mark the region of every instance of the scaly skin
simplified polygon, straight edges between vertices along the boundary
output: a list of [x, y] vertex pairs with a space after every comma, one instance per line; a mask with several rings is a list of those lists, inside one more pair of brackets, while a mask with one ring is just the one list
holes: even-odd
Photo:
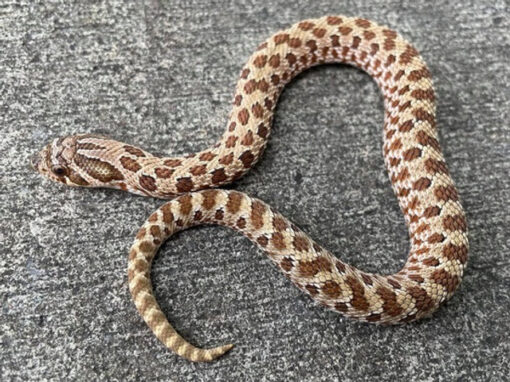
[[[166, 204], [153, 214], [139, 232], [130, 253], [129, 270], [129, 286], [138, 310], [159, 339], [171, 350], [192, 361], [211, 361], [231, 349], [232, 344], [208, 350], [196, 348], [179, 336], [168, 322], [153, 296], [150, 278], [151, 261], [162, 242], [175, 232], [199, 224], [220, 224], [239, 231], [262, 248], [292, 282], [318, 302], [349, 317], [369, 322], [391, 324], [413, 321], [431, 313], [457, 289], [467, 262], [468, 242], [465, 216], [439, 146], [435, 118], [435, 95], [427, 67], [415, 49], [394, 31], [364, 19], [330, 16], [304, 21], [276, 34], [261, 44], [242, 70], [235, 94], [227, 130], [217, 144], [201, 152], [181, 157], [156, 157], [141, 149], [100, 136], [78, 135], [57, 139], [41, 151], [33, 163], [39, 172], [53, 180], [73, 186], [118, 188], [143, 195], [164, 198], [179, 197]], [[193, 192], [230, 183], [248, 171], [260, 158], [269, 137], [275, 105], [284, 86], [303, 70], [322, 63], [348, 63], [367, 71], [378, 84], [384, 96], [385, 112], [383, 153], [391, 182], [409, 229], [411, 247], [407, 263], [401, 271], [389, 276], [365, 273], [339, 260], [315, 243], [304, 233], [261, 201], [235, 191], [211, 190]]]

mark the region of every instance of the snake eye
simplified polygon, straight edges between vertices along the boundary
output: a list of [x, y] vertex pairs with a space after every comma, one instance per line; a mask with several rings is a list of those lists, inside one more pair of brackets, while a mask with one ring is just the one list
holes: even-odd
[[67, 172], [65, 168], [63, 167], [56, 166], [52, 168], [52, 171], [56, 176], [61, 177], [67, 174]]

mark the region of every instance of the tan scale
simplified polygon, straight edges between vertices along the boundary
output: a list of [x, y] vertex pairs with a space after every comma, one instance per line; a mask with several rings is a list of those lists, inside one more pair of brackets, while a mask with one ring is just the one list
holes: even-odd
[[[459, 286], [467, 260], [468, 248], [466, 220], [456, 189], [450, 176], [439, 145], [435, 116], [435, 96], [428, 68], [416, 50], [393, 30], [364, 19], [341, 16], [329, 16], [303, 21], [272, 36], [259, 46], [242, 70], [234, 95], [233, 106], [225, 133], [215, 145], [197, 153], [176, 157], [157, 157], [142, 149], [101, 136], [84, 134], [55, 139], [33, 159], [34, 167], [47, 178], [72, 186], [117, 188], [146, 196], [173, 199], [151, 215], [139, 232], [129, 254], [129, 287], [137, 309], [159, 340], [177, 354], [192, 361], [211, 361], [231, 349], [233, 344], [210, 349], [200, 349], [190, 344], [177, 333], [169, 323], [153, 295], [150, 277], [151, 263], [160, 245], [175, 232], [200, 224], [220, 224], [240, 232], [258, 245], [295, 285], [320, 303], [348, 317], [373, 323], [396, 324], [417, 320], [432, 313], [443, 302], [450, 298]], [[364, 70], [378, 83], [384, 98], [383, 153], [387, 170], [408, 227], [411, 243], [408, 260], [402, 270], [390, 276], [365, 273], [343, 262], [321, 247], [286, 219], [261, 201], [235, 191], [205, 190], [230, 183], [244, 174], [258, 161], [268, 141], [276, 104], [283, 87], [303, 70], [324, 63], [348, 63]]]

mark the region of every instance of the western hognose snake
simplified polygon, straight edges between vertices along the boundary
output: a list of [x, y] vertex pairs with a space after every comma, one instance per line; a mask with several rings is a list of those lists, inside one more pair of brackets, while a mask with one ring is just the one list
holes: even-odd
[[[394, 31], [362, 18], [328, 16], [304, 21], [274, 35], [259, 46], [242, 70], [235, 93], [232, 110], [226, 131], [217, 144], [201, 152], [181, 157], [157, 157], [139, 148], [96, 135], [76, 135], [55, 139], [34, 158], [35, 169], [52, 180], [72, 186], [117, 188], [146, 196], [172, 199], [151, 215], [138, 233], [129, 255], [129, 287], [138, 310], [155, 335], [169, 348], [184, 358], [194, 361], [211, 361], [231, 349], [232, 344], [210, 349], [200, 349], [186, 342], [172, 327], [159, 307], [152, 292], [150, 276], [151, 263], [160, 245], [175, 232], [200, 224], [217, 224], [229, 227], [245, 235], [258, 245], [295, 285], [321, 304], [346, 316], [373, 323], [395, 324], [412, 321], [430, 314], [458, 288], [466, 265], [468, 249], [466, 219], [439, 145], [435, 116], [435, 97], [429, 71], [416, 49]], [[322, 63], [349, 63], [366, 71], [375, 79], [384, 96], [385, 112], [383, 153], [392, 184], [409, 229], [411, 247], [407, 262], [401, 271], [389, 276], [365, 273], [339, 260], [265, 203], [240, 192], [211, 189], [231, 182], [245, 174], [260, 158], [269, 137], [275, 106], [284, 85], [303, 70]]]

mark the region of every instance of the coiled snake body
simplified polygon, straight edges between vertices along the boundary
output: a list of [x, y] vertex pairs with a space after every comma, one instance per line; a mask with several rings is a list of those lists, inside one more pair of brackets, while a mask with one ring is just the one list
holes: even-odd
[[[394, 31], [361, 18], [328, 16], [304, 21], [274, 35], [259, 46], [242, 70], [236, 90], [227, 130], [216, 145], [198, 153], [180, 157], [165, 158], [154, 156], [144, 150], [100, 136], [78, 135], [57, 139], [43, 149], [33, 161], [36, 169], [49, 178], [72, 186], [111, 187], [160, 198], [174, 198], [152, 214], [138, 233], [129, 255], [129, 287], [138, 311], [158, 338], [175, 353], [192, 361], [211, 361], [231, 349], [232, 345], [203, 350], [186, 342], [171, 326], [154, 298], [150, 278], [151, 263], [160, 245], [175, 232], [200, 224], [217, 224], [229, 227], [245, 235], [258, 245], [296, 286], [322, 304], [346, 316], [369, 322], [392, 324], [413, 321], [429, 314], [452, 295], [460, 283], [467, 259], [468, 246], [465, 216], [439, 146], [435, 118], [435, 96], [427, 66], [414, 48]], [[409, 229], [411, 247], [407, 262], [401, 271], [387, 276], [363, 272], [339, 260], [265, 203], [240, 192], [211, 189], [232, 182], [250, 169], [260, 157], [268, 140], [275, 106], [284, 85], [304, 69], [323, 63], [348, 63], [363, 69], [376, 80], [384, 96], [385, 112], [383, 153], [392, 184]]]

